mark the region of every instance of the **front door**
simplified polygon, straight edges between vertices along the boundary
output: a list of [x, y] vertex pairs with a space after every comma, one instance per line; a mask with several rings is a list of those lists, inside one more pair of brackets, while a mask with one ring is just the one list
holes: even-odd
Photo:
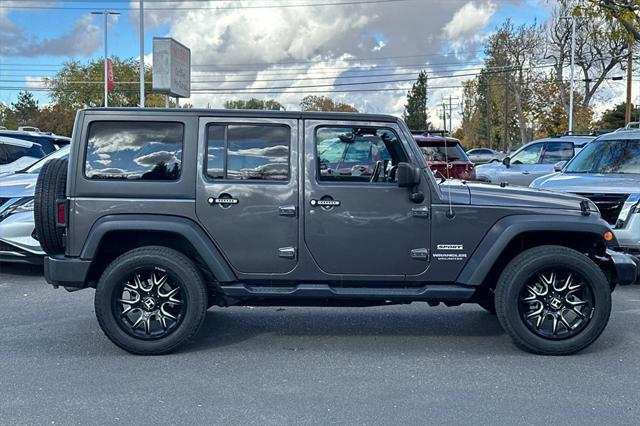
[[196, 214], [233, 268], [242, 273], [259, 274], [281, 274], [291, 271], [297, 263], [298, 223], [298, 120], [234, 119], [200, 118], [200, 136], [199, 155], [200, 161], [196, 199]]
[[422, 179], [422, 184], [413, 190], [423, 192], [425, 199], [420, 204], [410, 200], [410, 189], [397, 187], [396, 178], [397, 163], [411, 161], [412, 155], [399, 137], [401, 133], [395, 123], [326, 123], [319, 121], [305, 121], [305, 174], [304, 215], [305, 242], [316, 263], [324, 272], [332, 274], [356, 274], [398, 276], [419, 274], [427, 269], [429, 264], [429, 193], [425, 175]]

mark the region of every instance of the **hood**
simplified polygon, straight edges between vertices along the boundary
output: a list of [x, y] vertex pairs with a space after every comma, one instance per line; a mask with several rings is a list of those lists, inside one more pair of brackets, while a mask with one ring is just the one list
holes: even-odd
[[30, 196], [34, 196], [36, 183], [38, 174], [17, 173], [6, 176], [0, 178], [0, 185], [2, 197], [9, 198], [17, 198]]
[[531, 185], [532, 187], [542, 189], [553, 191], [575, 193], [626, 194], [640, 193], [640, 175], [602, 174], [570, 173], [561, 173], [559, 172], [536, 179]]
[[[586, 199], [577, 195], [556, 193], [523, 187], [513, 186], [504, 186], [488, 184], [474, 183], [468, 183], [470, 194], [470, 203], [473, 205], [536, 208], [563, 209], [568, 210], [580, 210], [580, 202]], [[594, 210], [596, 206], [591, 206]]]

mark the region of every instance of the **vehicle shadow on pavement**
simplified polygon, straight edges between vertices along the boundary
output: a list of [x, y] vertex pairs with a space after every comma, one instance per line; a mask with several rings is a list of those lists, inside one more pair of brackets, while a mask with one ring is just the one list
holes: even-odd
[[43, 277], [44, 273], [43, 266], [42, 264], [16, 263], [0, 263], [0, 274], [10, 274], [23, 276], [28, 277]]
[[[207, 314], [203, 328], [182, 352], [203, 351], [244, 343], [257, 350], [261, 344], [267, 349], [278, 342], [285, 346], [302, 345], [310, 349], [326, 349], [327, 341], [338, 350], [355, 350], [375, 344], [394, 345], [398, 349], [424, 349], [425, 345], [442, 345], [451, 351], [452, 340], [455, 346], [476, 351], [475, 338], [481, 338], [486, 342], [498, 340], [508, 342], [496, 317], [482, 310], [469, 307], [465, 309], [447, 308], [430, 308], [426, 304], [423, 310], [402, 311], [402, 307], [348, 308], [230, 308], [226, 309], [212, 308]], [[495, 351], [493, 344], [487, 344], [487, 352]]]

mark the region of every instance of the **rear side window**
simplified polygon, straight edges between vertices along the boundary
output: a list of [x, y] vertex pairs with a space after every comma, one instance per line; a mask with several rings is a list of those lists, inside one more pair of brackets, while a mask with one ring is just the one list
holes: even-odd
[[569, 142], [549, 142], [546, 148], [542, 159], [542, 163], [547, 164], [554, 164], [560, 161], [568, 161], [574, 156], [574, 152], [573, 143]]
[[289, 155], [291, 135], [289, 126], [279, 125], [224, 125], [212, 124], [207, 127], [207, 176], [214, 179], [251, 180], [287, 181], [289, 177]]
[[433, 143], [419, 143], [420, 148], [427, 161], [436, 161], [440, 162], [451, 161], [468, 161], [467, 156], [459, 145], [453, 143], [449, 144], [445, 147], [445, 144]]
[[30, 147], [26, 147], [7, 144], [3, 147], [5, 147], [6, 163], [4, 164], [9, 164], [25, 156], [26, 156], [38, 159], [43, 157], [45, 154], [42, 149], [40, 145], [36, 144], [31, 145]]
[[180, 123], [149, 121], [97, 121], [90, 124], [88, 135], [85, 170], [85, 176], [91, 179], [138, 180], [175, 180], [179, 179], [181, 171], [184, 129], [184, 125]]

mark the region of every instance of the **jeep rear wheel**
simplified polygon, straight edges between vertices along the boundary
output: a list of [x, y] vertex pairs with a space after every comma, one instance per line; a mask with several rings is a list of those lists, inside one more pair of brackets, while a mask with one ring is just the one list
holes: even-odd
[[208, 304], [206, 288], [200, 273], [192, 262], [181, 253], [165, 247], [150, 246], [132, 250], [120, 256], [109, 265], [102, 275], [96, 289], [95, 300], [95, 310], [100, 326], [109, 339], [120, 347], [132, 353], [148, 355], [168, 353], [176, 349], [190, 339], [200, 328], [204, 320]]
[[505, 330], [519, 347], [534, 353], [553, 355], [563, 355], [577, 352], [587, 347], [597, 339], [605, 328], [609, 318], [611, 307], [611, 291], [605, 276], [597, 265], [591, 259], [576, 251], [562, 246], [544, 246], [528, 250], [520, 254], [509, 263], [501, 275], [496, 288], [496, 309], [499, 320]]

